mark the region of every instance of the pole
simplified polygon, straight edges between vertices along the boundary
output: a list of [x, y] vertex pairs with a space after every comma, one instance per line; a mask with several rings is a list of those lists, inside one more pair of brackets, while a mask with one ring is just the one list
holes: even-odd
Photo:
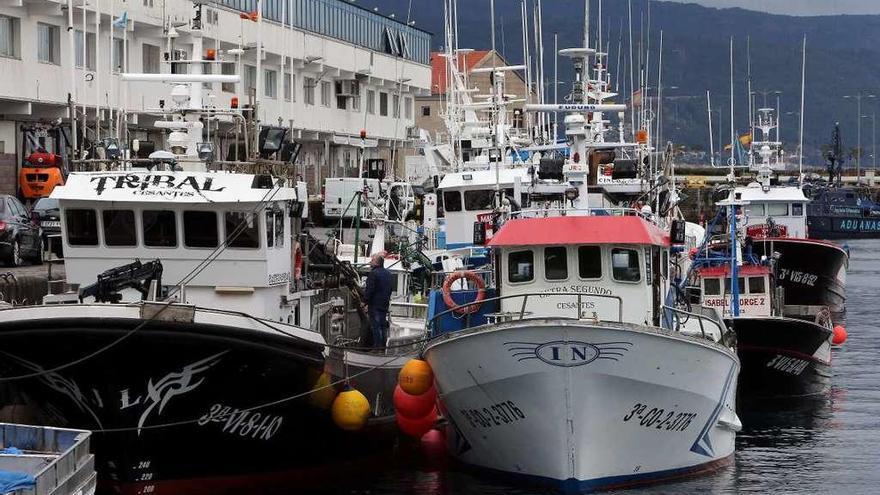
[[70, 116], [71, 136], [71, 157], [75, 157], [78, 146], [77, 125], [75, 105], [76, 80], [75, 59], [75, 44], [74, 31], [73, 8], [73, 0], [68, 0], [67, 4], [68, 10], [68, 43], [71, 48], [70, 53], [70, 65], [69, 69], [70, 87], [68, 94], [68, 107]]
[[[629, 51], [630, 87], [629, 85], [630, 98], [631, 104], [633, 101], [633, 93], [635, 92], [634, 77], [634, 65], [633, 49], [632, 26], [632, 0], [628, 0], [629, 37]], [[635, 111], [634, 104], [630, 110], [630, 117], [633, 136], [636, 132]]]
[[100, 21], [101, 15], [100, 4], [101, 0], [96, 0], [95, 9], [95, 38], [96, 42], [95, 57], [95, 104], [96, 118], [95, 122], [96, 140], [100, 141], [101, 137], [101, 78], [100, 63], [101, 59], [100, 54]]
[[[126, 112], [128, 91], [127, 93], [128, 84], [121, 81], [120, 96], [121, 94], [118, 116], [117, 115], [118, 125], [118, 138], [124, 141], [127, 131], [127, 117]], [[127, 43], [127, 23], [123, 28], [123, 48], [121, 73], [127, 72], [127, 54], [128, 50]]]
[[857, 96], [857, 157], [856, 161], [857, 167], [857, 185], [860, 181], [861, 176], [860, 171], [860, 165], [862, 152], [861, 149], [861, 101], [862, 95], [861, 90]]
[[263, 53], [262, 40], [263, 6], [263, 0], [257, 0], [257, 11], [258, 15], [257, 24], [256, 79], [255, 97], [254, 101], [255, 105], [256, 131], [255, 135], [259, 136], [261, 118], [260, 97], [262, 89], [263, 80], [262, 67], [262, 57]]
[[803, 38], [802, 59], [802, 77], [801, 100], [801, 106], [799, 120], [799, 178], [800, 186], [803, 186], [803, 133], [804, 111], [805, 80], [806, 54], [806, 34]]
[[710, 165], [715, 168], [714, 153], [713, 132], [712, 125], [711, 102], [710, 93], [707, 89], [706, 94], [707, 100], [708, 120], [710, 148]]
[[[558, 73], [558, 59], [559, 61], [558, 52], [559, 51], [558, 44], [558, 31], [554, 35], [554, 104], [558, 104], [558, 88], [559, 84]], [[552, 142], [555, 143], [558, 137], [558, 113], [553, 112], [553, 121], [554, 119]]]

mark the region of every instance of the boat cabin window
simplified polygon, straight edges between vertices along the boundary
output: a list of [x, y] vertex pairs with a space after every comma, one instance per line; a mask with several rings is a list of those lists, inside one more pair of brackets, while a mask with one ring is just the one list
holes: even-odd
[[184, 229], [184, 245], [189, 248], [215, 248], [219, 245], [219, 240], [217, 220], [217, 214], [212, 211], [184, 211], [183, 215]]
[[176, 216], [174, 211], [166, 210], [143, 210], [142, 216], [144, 240], [144, 244], [149, 247], [177, 247], [176, 224]]
[[462, 206], [461, 193], [458, 191], [446, 191], [443, 193], [444, 211], [449, 212], [458, 212], [462, 211]]
[[791, 216], [793, 216], [798, 217], [803, 216], [803, 210], [804, 206], [803, 203], [793, 203], [791, 206]]
[[526, 251], [512, 252], [508, 254], [508, 281], [511, 283], [519, 283], [532, 281], [534, 276], [534, 256], [531, 250]]
[[749, 277], [748, 282], [748, 292], [751, 294], [760, 294], [766, 292], [765, 285], [765, 281], [764, 277]]
[[548, 280], [568, 280], [567, 253], [567, 248], [563, 246], [558, 247], [548, 247], [544, 249], [544, 266], [545, 278]]
[[[738, 287], [740, 293], [744, 293], [746, 289], [745, 281], [745, 277], [738, 277]], [[731, 282], [731, 277], [727, 277], [725, 280], [725, 293], [729, 295], [732, 291]]]
[[766, 214], [765, 209], [765, 205], [761, 203], [755, 204], [750, 204], [746, 206], [746, 214], [751, 218], [763, 218]]
[[717, 296], [721, 294], [721, 283], [720, 279], [716, 278], [705, 278], [703, 281], [703, 294], [707, 296]]
[[640, 279], [640, 270], [639, 255], [638, 251], [634, 249], [614, 248], [611, 252], [613, 280], [625, 282], [638, 282]]
[[137, 246], [134, 211], [130, 210], [104, 210], [102, 213], [104, 236], [104, 241], [107, 246], [127, 246], [125, 247]]
[[249, 212], [225, 212], [225, 229], [228, 248], [259, 248], [259, 232], [258, 223], [256, 215]]
[[601, 248], [598, 246], [580, 246], [578, 249], [578, 265], [579, 277], [583, 279], [598, 279], [602, 277], [602, 269]]
[[464, 199], [465, 211], [492, 210], [495, 192], [491, 190], [471, 190], [469, 191], [464, 191]]
[[282, 211], [278, 210], [266, 210], [266, 229], [267, 247], [271, 247], [282, 248], [284, 245], [284, 239], [285, 235], [284, 228], [284, 216]]
[[768, 216], [788, 216], [788, 203], [770, 203], [767, 205], [768, 209]]
[[97, 218], [95, 210], [89, 209], [66, 209], [65, 214], [67, 237], [68, 243], [73, 246], [94, 246], [98, 244], [97, 223]]

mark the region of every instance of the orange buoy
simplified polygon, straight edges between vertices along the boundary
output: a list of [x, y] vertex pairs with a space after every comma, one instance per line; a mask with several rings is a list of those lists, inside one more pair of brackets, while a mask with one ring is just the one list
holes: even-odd
[[349, 389], [337, 395], [333, 402], [331, 410], [332, 417], [337, 426], [344, 430], [351, 431], [355, 431], [361, 429], [366, 423], [371, 411], [368, 399], [360, 392], [354, 389]]
[[399, 384], [403, 391], [411, 395], [421, 395], [427, 392], [433, 386], [433, 372], [429, 363], [420, 359], [410, 359], [401, 370], [398, 378]]
[[407, 418], [398, 413], [396, 415], [397, 424], [401, 432], [409, 436], [420, 438], [433, 428], [437, 420], [438, 414], [436, 408], [433, 408], [426, 416], [416, 419]]
[[844, 343], [847, 339], [847, 332], [844, 326], [838, 325], [833, 328], [833, 332], [832, 343], [835, 345], [840, 345]]
[[420, 395], [414, 395], [406, 393], [399, 385], [395, 389], [393, 395], [393, 402], [396, 412], [403, 416], [411, 419], [415, 419], [423, 417], [429, 414], [434, 407], [437, 395], [436, 390], [433, 386], [426, 392]]

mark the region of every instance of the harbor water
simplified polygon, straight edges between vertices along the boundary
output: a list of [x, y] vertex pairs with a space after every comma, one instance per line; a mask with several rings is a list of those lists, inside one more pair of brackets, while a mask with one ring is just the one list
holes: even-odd
[[[737, 449], [733, 463], [714, 474], [688, 480], [632, 489], [613, 493], [676, 494], [707, 493], [799, 493], [877, 494], [880, 490], [880, 419], [877, 408], [880, 403], [880, 366], [877, 356], [880, 351], [877, 296], [880, 285], [880, 243], [874, 240], [849, 241], [851, 255], [847, 283], [847, 313], [841, 316], [850, 336], [846, 344], [834, 350], [832, 389], [828, 395], [814, 400], [785, 400], [764, 403], [760, 408], [752, 407], [740, 414], [744, 427], [737, 439]], [[372, 495], [437, 494], [477, 494], [520, 495], [544, 493], [539, 491], [509, 484], [505, 480], [469, 470], [440, 455], [403, 447], [392, 456], [375, 461], [320, 493]]]

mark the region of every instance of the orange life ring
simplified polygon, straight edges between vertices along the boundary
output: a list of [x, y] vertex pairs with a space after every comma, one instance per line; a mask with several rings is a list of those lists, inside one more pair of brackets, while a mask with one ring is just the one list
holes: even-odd
[[[452, 308], [454, 312], [462, 315], [475, 313], [479, 310], [485, 297], [485, 283], [481, 277], [472, 271], [456, 271], [448, 276], [443, 283], [442, 290], [443, 300], [447, 307]], [[451, 295], [451, 287], [453, 283], [463, 278], [472, 281], [477, 287], [477, 295], [475, 299], [471, 304], [465, 305], [460, 305], [454, 301]]]
[[303, 265], [303, 255], [301, 247], [298, 241], [295, 245], [294, 258], [294, 279], [299, 281], [302, 277]]

